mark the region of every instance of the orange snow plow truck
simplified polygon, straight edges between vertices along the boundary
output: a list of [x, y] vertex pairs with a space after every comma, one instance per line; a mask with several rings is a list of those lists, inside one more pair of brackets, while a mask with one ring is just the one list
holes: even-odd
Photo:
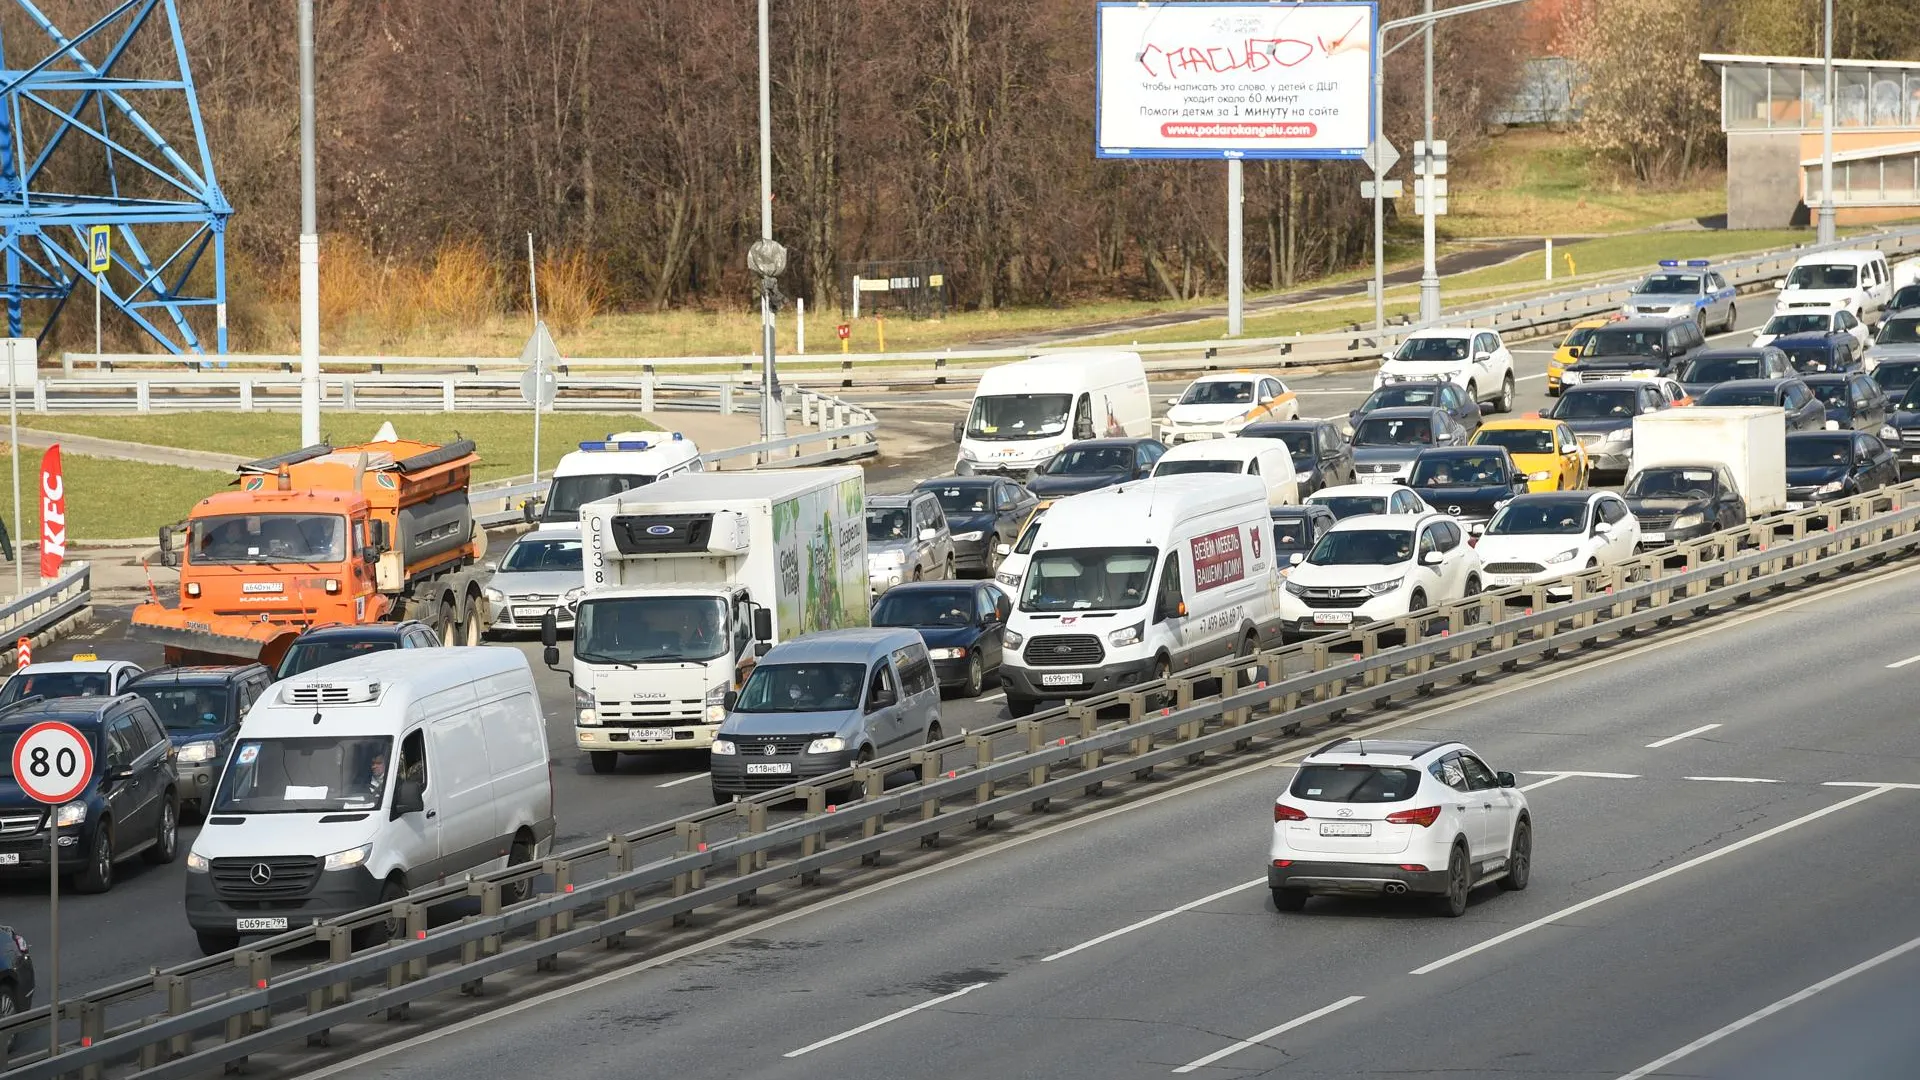
[[[385, 425], [371, 443], [337, 448], [321, 444], [239, 466], [235, 490], [214, 494], [195, 504], [184, 525], [160, 530], [161, 563], [179, 568], [178, 607], [152, 602], [134, 608], [131, 636], [163, 645], [168, 663], [213, 663], [257, 660], [274, 668], [297, 634], [311, 626], [420, 619], [437, 627], [445, 643], [477, 644], [490, 621], [479, 564], [485, 553], [485, 531], [473, 522], [468, 489], [477, 454], [470, 439], [443, 446], [400, 439]], [[183, 541], [175, 551], [176, 528]]]

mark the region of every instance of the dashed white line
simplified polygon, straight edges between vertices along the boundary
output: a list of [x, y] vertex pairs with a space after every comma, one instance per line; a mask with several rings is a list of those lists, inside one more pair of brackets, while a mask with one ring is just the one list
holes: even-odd
[[1898, 669], [1916, 663], [1920, 663], [1920, 653], [1884, 666], [1888, 669]]
[[1549, 776], [1544, 779], [1519, 787], [1518, 790], [1524, 792], [1535, 790], [1569, 778], [1570, 774], [1563, 773]]
[[1723, 725], [1716, 723], [1710, 723], [1694, 729], [1667, 737], [1648, 744], [1645, 748], [1660, 748], [1690, 737], [1698, 735], [1718, 728]]
[[859, 1035], [890, 1023], [956, 999], [988, 985], [986, 982], [980, 982], [895, 1012], [883, 1017], [784, 1054], [784, 1058], [795, 1058]]
[[1517, 376], [1515, 382], [1530, 381], [1538, 379], [1543, 379], [1547, 376], [1545, 372], [1534, 374], [1521, 376]]
[[702, 772], [655, 785], [659, 788], [669, 788], [695, 781], [709, 778], [710, 774], [706, 772]]
[[1236, 893], [1264, 885], [1268, 879], [1264, 877], [1224, 889], [1178, 907], [1164, 911], [1129, 925], [1098, 936], [1042, 958], [1040, 962], [1049, 962], [1063, 958], [1156, 924], [1172, 917], [1206, 905]]
[[1801, 990], [1720, 1028], [1674, 1051], [1621, 1076], [1617, 1080], [1642, 1080], [1663, 1070], [1668, 1066], [1708, 1046], [1789, 1008], [1841, 983], [1897, 958], [1920, 947], [1920, 938], [1914, 938]]
[[1363, 1000], [1363, 996], [1354, 995], [1308, 1013], [1172, 1070], [1176, 1074], [1190, 1073], [1264, 1042], [1269, 1039], [1306, 1024]]
[[1884, 794], [1892, 788], [1882, 785], [1758, 833], [1572, 905], [1458, 951], [1412, 971], [1413, 975], [1429, 974], [1563, 919], [1792, 830]]
[[1831, 781], [1823, 783], [1823, 786], [1855, 788], [1883, 788], [1905, 790], [1920, 790], [1920, 783], [1865, 782], [1861, 781]]
[[1764, 778], [1729, 776], [1686, 776], [1681, 779], [1694, 781], [1765, 784], [1773, 784], [1783, 782], [1776, 779]]
[[1526, 771], [1524, 775], [1563, 777], [1578, 777], [1608, 779], [1639, 779], [1639, 774], [1625, 774], [1619, 773], [1564, 770], [1552, 770], [1550, 771]]
[[975, 700], [982, 702], [989, 702], [1003, 700], [1005, 696], [1004, 690], [999, 690], [979, 697]]

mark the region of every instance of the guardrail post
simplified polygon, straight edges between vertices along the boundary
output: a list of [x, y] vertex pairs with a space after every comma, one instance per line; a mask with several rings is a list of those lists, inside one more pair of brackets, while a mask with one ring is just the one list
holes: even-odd
[[[674, 824], [682, 853], [703, 852], [706, 847], [704, 822], [679, 821]], [[705, 871], [698, 868], [675, 875], [671, 888], [671, 895], [677, 897], [705, 886]], [[688, 913], [683, 912], [674, 914], [672, 924], [677, 927], [686, 926]]]
[[[350, 958], [352, 931], [345, 927], [329, 924], [322, 924], [314, 928], [315, 937], [327, 947], [329, 964], [343, 964]], [[308, 993], [308, 1014], [316, 1014], [350, 1000], [351, 988], [349, 982], [339, 981]], [[307, 1045], [311, 1047], [325, 1047], [330, 1045], [330, 1028], [307, 1035]]]
[[[78, 1018], [80, 1022], [80, 1047], [88, 1047], [105, 1035], [105, 1014], [103, 1004], [90, 1000], [83, 1000], [77, 1003]], [[98, 1063], [83, 1066], [80, 1072], [82, 1080], [101, 1080], [104, 1068]]]
[[[565, 895], [572, 891], [571, 860], [550, 858], [543, 860], [541, 872], [551, 878], [554, 884], [553, 895]], [[558, 919], [550, 914], [537, 920], [534, 927], [533, 936], [536, 941], [545, 941], [556, 932]], [[558, 971], [560, 957], [555, 953], [537, 957], [534, 970], [542, 972]], [[564, 929], [571, 929], [571, 911], [561, 913], [569, 923]]]
[[43, 415], [49, 413], [48, 396], [48, 387], [46, 379], [36, 379], [33, 389], [33, 412]]
[[239, 412], [254, 412], [254, 386], [252, 378], [241, 376], [238, 381], [239, 401]]
[[[609, 835], [607, 841], [609, 858], [614, 862], [614, 875], [623, 875], [633, 869], [632, 844], [623, 837]], [[610, 921], [631, 910], [636, 902], [633, 890], [623, 890], [605, 900], [604, 919]], [[606, 939], [607, 948], [618, 949], [624, 945], [624, 934], [616, 934]]]
[[[807, 820], [815, 819], [825, 814], [827, 790], [819, 785], [798, 785], [796, 791], [805, 800], [806, 806], [804, 815]], [[826, 847], [824, 836], [817, 833], [810, 833], [802, 837], [802, 857], [806, 858], [818, 853]], [[800, 873], [800, 883], [804, 886], [813, 886], [819, 884], [819, 870], [808, 870]]]
[[[1044, 728], [1040, 721], [1028, 719], [1018, 720], [1016, 730], [1024, 735], [1028, 754], [1037, 754], [1044, 746]], [[1028, 782], [1030, 787], [1037, 788], [1048, 782], [1050, 775], [1050, 767], [1044, 764], [1031, 767], [1028, 772]], [[1050, 799], [1042, 797], [1030, 804], [1030, 810], [1035, 813], [1044, 813], [1049, 809]]]
[[[166, 1016], [179, 1016], [191, 1010], [192, 1006], [190, 980], [183, 976], [170, 974], [158, 976], [155, 985], [165, 997]], [[169, 1038], [166, 1045], [166, 1055], [169, 1060], [180, 1058], [191, 1052], [192, 1036], [183, 1034]]]
[[[1094, 708], [1080, 703], [1071, 703], [1068, 707], [1068, 716], [1070, 720], [1077, 722], [1079, 739], [1091, 738], [1099, 726], [1097, 712]], [[1081, 756], [1081, 767], [1083, 771], [1089, 771], [1099, 768], [1104, 758], [1103, 751], [1097, 749], [1084, 752]], [[1098, 781], [1085, 786], [1084, 795], [1093, 796], [1100, 794], [1103, 785]]]
[[[965, 737], [967, 746], [972, 752], [976, 768], [983, 770], [993, 762], [992, 740], [984, 736], [969, 734]], [[984, 804], [994, 799], [996, 786], [989, 775], [976, 785], [974, 795], [976, 805]], [[975, 828], [983, 831], [992, 827], [993, 815], [987, 815], [975, 820]]]
[[[886, 774], [884, 770], [868, 766], [856, 766], [853, 770], [855, 785], [860, 792], [863, 801], [877, 800], [884, 794]], [[869, 814], [861, 819], [861, 835], [863, 839], [873, 837], [884, 831], [885, 825], [881, 815]], [[880, 862], [879, 853], [875, 851], [863, 854], [860, 861], [862, 866], [875, 866]]]
[[150, 384], [148, 380], [142, 379], [136, 383], [136, 411], [140, 414], [149, 414], [151, 410]]
[[[919, 782], [924, 785], [933, 784], [939, 777], [943, 754], [939, 750], [922, 749], [911, 752], [910, 758], [919, 773]], [[937, 816], [941, 807], [938, 796], [921, 801], [921, 821], [928, 821]], [[921, 847], [938, 848], [940, 841], [940, 834], [936, 832], [923, 836], [920, 841]]]
[[[455, 412], [455, 383], [451, 376], [442, 381], [442, 407], [445, 412]], [[351, 380], [347, 379], [342, 385], [351, 385]]]
[[642, 377], [640, 389], [640, 396], [641, 412], [646, 413], [651, 413], [655, 411], [656, 403], [656, 393], [655, 380], [651, 375]]
[[730, 415], [733, 411], [733, 384], [729, 381], [724, 381], [719, 384], [719, 411], [721, 415]]
[[[495, 881], [469, 882], [469, 895], [478, 894], [481, 900], [481, 912], [477, 919], [484, 920], [498, 915], [501, 910], [501, 886]], [[462, 943], [462, 963], [469, 966], [482, 957], [490, 957], [498, 953], [501, 939], [499, 934], [491, 934], [476, 940], [471, 940]], [[467, 996], [481, 996], [484, 990], [482, 977], [461, 983], [460, 994]]]
[[[759, 835], [765, 832], [767, 827], [767, 808], [765, 804], [751, 801], [739, 801], [734, 804], [735, 815], [740, 820], [739, 835], [743, 837]], [[736, 857], [736, 875], [744, 876], [766, 866], [767, 858], [765, 851], [758, 851]], [[757, 900], [757, 890], [746, 890], [736, 897], [736, 906], [752, 906]]]

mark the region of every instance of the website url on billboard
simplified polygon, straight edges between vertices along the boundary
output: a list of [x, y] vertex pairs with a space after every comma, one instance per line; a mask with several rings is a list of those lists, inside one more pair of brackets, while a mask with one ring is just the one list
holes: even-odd
[[1160, 130], [1162, 137], [1211, 139], [1234, 138], [1269, 139], [1290, 139], [1313, 138], [1317, 133], [1317, 125], [1305, 122], [1209, 123], [1162, 123]]

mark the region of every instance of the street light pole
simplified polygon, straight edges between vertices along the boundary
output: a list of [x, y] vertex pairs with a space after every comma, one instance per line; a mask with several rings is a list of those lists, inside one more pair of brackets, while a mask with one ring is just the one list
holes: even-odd
[[[771, 173], [770, 58], [770, 29], [769, 0], [758, 0], [759, 137], [761, 203], [761, 239], [770, 244], [773, 238], [773, 203]], [[773, 277], [763, 274], [761, 284], [762, 344], [763, 367], [762, 380], [761, 429], [763, 442], [786, 436], [786, 419], [777, 376], [775, 349], [775, 327], [772, 301]]]
[[[1436, 250], [1436, 176], [1431, 164], [1435, 137], [1434, 122], [1434, 27], [1430, 21], [1424, 29], [1424, 131], [1427, 165], [1422, 169], [1427, 189], [1423, 204], [1423, 275], [1420, 282], [1419, 317], [1421, 322], [1430, 324], [1438, 321], [1440, 316], [1440, 285], [1437, 273]], [[1430, 17], [1433, 11], [1433, 0], [1425, 0], [1424, 13]]]
[[1823, 123], [1822, 128], [1822, 194], [1818, 212], [1816, 240], [1821, 243], [1832, 243], [1836, 238], [1836, 228], [1833, 186], [1833, 119], [1836, 106], [1833, 60], [1834, 13], [1832, 0], [1826, 0], [1825, 6]]
[[301, 227], [299, 242], [299, 305], [301, 429], [301, 446], [311, 446], [320, 442], [319, 303], [319, 250], [315, 188], [315, 81], [313, 0], [299, 0]]

